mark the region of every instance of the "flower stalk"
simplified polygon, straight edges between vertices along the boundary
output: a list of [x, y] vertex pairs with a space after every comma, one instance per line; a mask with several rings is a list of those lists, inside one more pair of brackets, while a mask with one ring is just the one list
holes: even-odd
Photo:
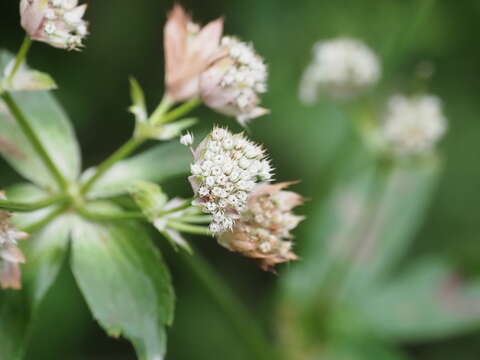
[[12, 85], [15, 75], [21, 66], [25, 61], [29, 50], [32, 44], [32, 42], [31, 38], [27, 35], [26, 35], [19, 50], [15, 59], [15, 62], [13, 67], [10, 73], [8, 74], [7, 83], [10, 87]]
[[66, 189], [68, 185], [67, 181], [53, 161], [43, 145], [41, 141], [17, 104], [13, 98], [7, 91], [1, 94], [2, 99], [21, 128], [24, 134], [28, 139], [39, 156], [62, 190]]
[[41, 209], [60, 202], [65, 202], [67, 199], [67, 195], [59, 194], [39, 201], [27, 203], [23, 202], [18, 202], [0, 199], [0, 209], [3, 209], [11, 211], [22, 212], [29, 212]]

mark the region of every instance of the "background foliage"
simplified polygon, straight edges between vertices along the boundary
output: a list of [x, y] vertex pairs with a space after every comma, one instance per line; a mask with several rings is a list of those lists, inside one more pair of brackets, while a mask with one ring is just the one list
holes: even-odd
[[[267, 145], [278, 169], [278, 180], [303, 179], [296, 189], [311, 200], [302, 210], [311, 218], [296, 232], [299, 248], [307, 247], [322, 230], [315, 215], [330, 186], [337, 183], [336, 175], [346, 160], [341, 156], [349, 117], [341, 107], [327, 102], [308, 108], [301, 105], [296, 96], [299, 77], [309, 58], [312, 44], [319, 39], [340, 35], [352, 35], [366, 40], [384, 59], [388, 77], [382, 95], [413, 88], [412, 74], [419, 61], [428, 60], [434, 63], [436, 72], [429, 88], [444, 100], [446, 114], [450, 121], [450, 130], [442, 146], [444, 169], [426, 216], [403, 261], [416, 279], [413, 265], [432, 255], [440, 255], [463, 276], [474, 279], [480, 275], [480, 256], [478, 215], [480, 168], [477, 164], [479, 123], [477, 119], [478, 109], [480, 51], [476, 47], [480, 6], [478, 1], [419, 0], [397, 1], [391, 0], [337, 1], [301, 0], [293, 2], [286, 0], [192, 1], [183, 2], [200, 19], [205, 21], [225, 14], [227, 32], [252, 41], [270, 65], [270, 91], [265, 97], [265, 105], [273, 110], [270, 116], [260, 119], [252, 125], [253, 137]], [[128, 75], [135, 75], [144, 87], [151, 107], [157, 102], [163, 91], [163, 62], [161, 31], [170, 2], [143, 0], [117, 0], [114, 7], [107, 1], [91, 1], [88, 16], [92, 24], [86, 50], [78, 55], [36, 44], [29, 63], [35, 68], [52, 74], [63, 91], [56, 94], [72, 119], [81, 143], [86, 167], [97, 163], [130, 136], [133, 120], [126, 110], [129, 103]], [[49, 295], [34, 333], [28, 359], [135, 359], [129, 343], [107, 338], [89, 315], [69, 272], [65, 270]], [[169, 334], [169, 356], [173, 359], [211, 359], [213, 350], [216, 358], [245, 359], [247, 355], [237, 335], [224, 320], [224, 315], [205, 293], [183, 262], [165, 247], [166, 260], [171, 266], [177, 294], [176, 320]], [[212, 240], [197, 238], [198, 246], [263, 325], [274, 315], [273, 303], [279, 296], [278, 283], [294, 276], [294, 264], [284, 267], [279, 276], [262, 273], [249, 262], [220, 248]], [[403, 353], [414, 359], [477, 359], [480, 348], [478, 340], [480, 333], [473, 324], [473, 331], [453, 338], [420, 339], [408, 329], [399, 329]], [[17, 1], [8, 0], [0, 3], [0, 46], [15, 52], [24, 34], [18, 23]], [[209, 111], [199, 111], [204, 128], [214, 123], [233, 125], [231, 121]], [[364, 340], [365, 356], [370, 359], [385, 359], [382, 350]], [[167, 190], [189, 194], [186, 178], [179, 178], [169, 183]], [[0, 165], [3, 186], [19, 181], [3, 161]], [[391, 312], [374, 308], [379, 322], [396, 321]], [[418, 291], [408, 287], [403, 293], [421, 298]], [[348, 341], [344, 331], [339, 331], [337, 342]], [[436, 315], [432, 313], [422, 323], [429, 324]], [[419, 288], [424, 289], [431, 283], [430, 278]], [[343, 319], [334, 319], [340, 328]], [[312, 327], [311, 332], [315, 336], [319, 330]], [[161, 247], [166, 243], [157, 236]], [[433, 264], [432, 271], [442, 266]]]

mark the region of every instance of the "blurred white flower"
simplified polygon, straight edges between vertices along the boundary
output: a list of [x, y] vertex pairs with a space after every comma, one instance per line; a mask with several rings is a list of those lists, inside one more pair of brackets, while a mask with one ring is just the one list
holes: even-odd
[[196, 196], [193, 204], [201, 207], [204, 212], [213, 215], [213, 220], [210, 225], [210, 231], [215, 234], [221, 233], [232, 228], [236, 220], [245, 209], [248, 196], [258, 181], [270, 181], [273, 170], [263, 148], [246, 139], [242, 134], [233, 134], [225, 129], [216, 127], [199, 145], [194, 152], [194, 161], [191, 165], [192, 174], [189, 179]]
[[236, 117], [240, 124], [244, 125], [250, 120], [268, 113], [268, 110], [258, 106], [260, 102], [259, 94], [266, 92], [267, 88], [267, 79], [268, 75], [267, 68], [262, 58], [258, 55], [250, 44], [247, 44], [233, 37], [224, 37], [222, 40], [218, 58], [201, 76], [200, 83], [200, 92], [202, 99], [206, 105], [223, 114]]
[[[25, 262], [24, 256], [17, 246], [17, 241], [28, 237], [28, 234], [18, 231], [9, 221], [11, 214], [5, 211], [0, 211], [0, 286], [3, 288], [21, 289], [21, 276], [19, 264]], [[5, 199], [4, 193], [0, 193], [0, 199]]]
[[388, 102], [386, 114], [382, 129], [382, 133], [385, 140], [389, 145], [394, 153], [398, 155], [412, 155], [430, 151], [445, 133], [447, 128], [447, 121], [442, 111], [441, 101], [438, 97], [431, 95], [424, 95], [411, 97], [407, 97], [402, 95], [396, 95], [391, 97]]
[[88, 6], [85, 4], [78, 6], [78, 0], [20, 0], [21, 25], [33, 40], [44, 42], [56, 47], [71, 50], [78, 50], [83, 46], [82, 42], [85, 36], [88, 35], [88, 23], [82, 19]]
[[351, 38], [337, 38], [332, 40], [322, 41], [315, 44], [313, 48], [313, 58], [311, 62], [307, 67], [302, 77], [299, 90], [299, 98], [305, 103], [310, 104], [315, 102], [321, 93], [325, 93], [333, 97], [342, 98], [354, 96], [363, 90], [373, 85], [379, 80], [381, 73], [381, 66], [377, 55], [365, 44], [359, 40]]
[[164, 29], [165, 73], [165, 80], [167, 91], [167, 96], [174, 101], [183, 101], [191, 99], [199, 95], [199, 76], [208, 66], [213, 60], [218, 50], [223, 30], [223, 19], [218, 19], [209, 23], [202, 28], [198, 25], [192, 22], [190, 18], [181, 6], [175, 5], [172, 11], [169, 15]]
[[245, 256], [259, 260], [260, 266], [265, 270], [271, 270], [277, 264], [297, 259], [296, 255], [292, 251], [292, 242], [288, 240], [293, 236], [289, 232], [296, 227], [303, 217], [293, 214], [292, 209], [303, 203], [303, 197], [294, 192], [282, 190], [291, 184], [289, 183], [272, 184], [258, 184], [249, 196], [246, 209], [230, 231], [222, 233], [219, 237], [220, 244], [232, 251], [239, 252]]

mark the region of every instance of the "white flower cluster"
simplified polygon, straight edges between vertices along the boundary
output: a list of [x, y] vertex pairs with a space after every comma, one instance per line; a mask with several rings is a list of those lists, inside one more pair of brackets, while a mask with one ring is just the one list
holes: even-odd
[[391, 147], [393, 152], [399, 155], [410, 155], [422, 153], [431, 150], [434, 146], [444, 134], [447, 128], [447, 121], [442, 111], [441, 102], [438, 97], [431, 95], [416, 96], [411, 98], [401, 95], [395, 95], [389, 100], [385, 119], [382, 130], [383, 135], [386, 141]]
[[235, 101], [237, 106], [241, 109], [246, 109], [251, 103], [251, 99], [256, 96], [256, 93], [265, 93], [267, 90], [267, 79], [268, 75], [267, 68], [260, 56], [256, 54], [252, 46], [233, 37], [226, 36], [222, 38], [221, 44], [228, 52], [229, 57], [234, 60], [234, 64], [228, 68], [221, 81], [220, 85], [226, 88], [232, 87], [242, 89]]
[[267, 92], [267, 84], [268, 72], [267, 67], [263, 60], [255, 51], [251, 45], [243, 42], [234, 37], [224, 36], [221, 41], [221, 45], [219, 53], [219, 60], [215, 61], [209, 69], [202, 75], [201, 82], [201, 91], [202, 97], [205, 103], [216, 110], [230, 116], [236, 116], [238, 121], [243, 125], [250, 120], [268, 113], [267, 110], [259, 107], [260, 99], [258, 95]]
[[215, 234], [221, 233], [231, 229], [235, 221], [245, 209], [248, 196], [258, 182], [270, 181], [272, 177], [272, 168], [263, 148], [246, 139], [242, 134], [233, 134], [222, 128], [214, 128], [212, 132], [204, 139], [194, 152], [194, 162], [191, 166], [192, 175], [190, 181], [196, 195], [195, 205], [201, 206], [202, 210], [213, 215], [213, 220], [210, 225], [210, 231]]
[[365, 44], [358, 40], [350, 38], [339, 38], [320, 42], [314, 44], [313, 53], [313, 59], [304, 72], [300, 86], [299, 95], [300, 99], [305, 103], [312, 103], [316, 101], [320, 92], [326, 92], [331, 96], [340, 98], [354, 96], [360, 91], [374, 84], [379, 80], [381, 73], [381, 68], [379, 60], [375, 53]]
[[[53, 46], [70, 50], [77, 50], [83, 46], [82, 42], [84, 38], [88, 33], [88, 23], [82, 19], [87, 8], [86, 4], [78, 6], [78, 0], [45, 0], [42, 8], [43, 18], [39, 29], [30, 35], [36, 40], [43, 41], [48, 43]], [[31, 4], [26, 6], [33, 6], [37, 0], [25, 0]]]

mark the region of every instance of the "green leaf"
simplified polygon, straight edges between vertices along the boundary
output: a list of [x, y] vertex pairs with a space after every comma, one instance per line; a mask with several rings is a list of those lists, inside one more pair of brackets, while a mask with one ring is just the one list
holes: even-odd
[[91, 223], [77, 218], [72, 234], [72, 270], [79, 286], [94, 316], [109, 334], [116, 337], [122, 335], [132, 342], [140, 359], [145, 360], [163, 359], [166, 347], [165, 326], [173, 322], [174, 296], [169, 272], [158, 250], [154, 247], [144, 229], [135, 222]]
[[480, 328], [480, 281], [470, 282], [462, 280], [459, 275], [454, 272], [449, 265], [440, 259], [428, 258], [417, 262], [397, 277], [391, 279], [375, 291], [370, 292], [361, 304], [361, 310], [372, 328], [379, 336], [397, 341], [422, 341], [436, 339], [450, 336]]
[[147, 112], [144, 93], [141, 87], [135, 78], [130, 77], [129, 82], [130, 80], [130, 92], [131, 96], [132, 104], [129, 108], [129, 110], [135, 117], [136, 121], [142, 123], [146, 123], [148, 118], [148, 114]]
[[[13, 99], [18, 105], [34, 130], [48, 153], [60, 170], [67, 178], [72, 180], [78, 177], [81, 165], [80, 153], [75, 135], [69, 120], [62, 108], [51, 94], [45, 91], [25, 92], [21, 91], [12, 93]], [[2, 155], [22, 176], [38, 185], [51, 189], [56, 188], [56, 182], [34, 150], [30, 143], [6, 107], [1, 102], [0, 107], [0, 133], [4, 139], [14, 146], [18, 152], [2, 151]], [[10, 55], [1, 51], [0, 58], [4, 59]], [[6, 62], [0, 60], [0, 64]]]
[[[22, 267], [22, 281], [23, 289], [19, 291], [0, 291], [0, 346], [2, 358], [15, 360], [21, 359], [25, 350], [31, 325], [35, 317], [35, 313], [48, 291], [56, 279], [67, 254], [70, 229], [69, 215], [65, 215], [57, 218], [27, 239], [19, 243], [28, 261]], [[7, 191], [9, 197], [19, 201], [32, 200], [45, 197], [44, 192], [31, 184], [15, 185]], [[13, 219], [15, 223], [28, 225], [34, 223], [49, 213], [52, 209], [44, 209], [33, 212], [16, 215]]]
[[33, 311], [38, 308], [47, 292], [56, 280], [67, 254], [72, 220], [70, 215], [61, 215], [36, 233], [31, 238], [24, 241], [23, 249], [28, 262], [23, 268], [23, 277], [25, 286], [27, 290]]
[[[94, 185], [89, 193], [90, 197], [109, 197], [122, 194], [128, 192], [129, 187], [135, 182], [140, 180], [160, 183], [170, 178], [180, 175], [185, 174], [189, 171], [188, 167], [192, 159], [189, 151], [182, 145], [176, 142], [156, 146], [138, 155], [120, 162], [115, 165]], [[82, 178], [86, 179], [94, 173], [95, 169], [88, 169]]]

